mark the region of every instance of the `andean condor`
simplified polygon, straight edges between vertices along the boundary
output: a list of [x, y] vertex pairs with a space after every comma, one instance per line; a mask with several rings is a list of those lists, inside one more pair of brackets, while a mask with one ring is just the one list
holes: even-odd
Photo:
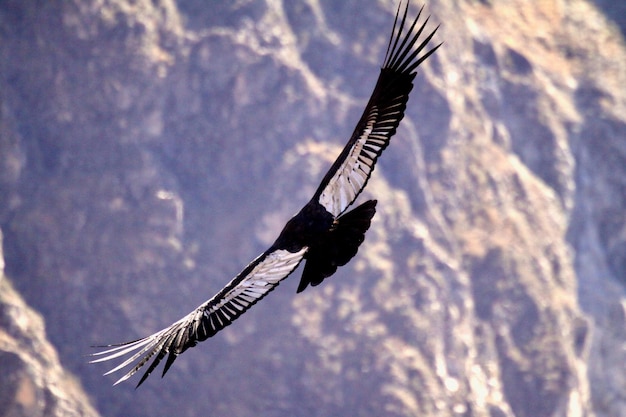
[[429, 50], [425, 49], [436, 32], [436, 28], [418, 44], [418, 40], [428, 22], [428, 18], [417, 28], [420, 12], [411, 24], [406, 21], [409, 5], [408, 1], [401, 17], [398, 7], [383, 66], [370, 99], [349, 141], [327, 173], [310, 201], [286, 225], [272, 246], [254, 260], [218, 293], [186, 316], [161, 331], [135, 341], [109, 346], [104, 350], [92, 355], [98, 357], [91, 362], [101, 362], [119, 358], [127, 358], [104, 375], [132, 366], [115, 384], [127, 380], [154, 357], [137, 385], [141, 385], [163, 358], [167, 357], [162, 376], [166, 373], [176, 358], [187, 349], [212, 336], [230, 324], [271, 291], [305, 259], [305, 265], [297, 292], [301, 292], [309, 285], [316, 286], [355, 256], [375, 212], [376, 200], [369, 200], [350, 211], [346, 211], [366, 185], [378, 158], [389, 143], [403, 117], [409, 95], [412, 89], [417, 67], [432, 54], [441, 44]]

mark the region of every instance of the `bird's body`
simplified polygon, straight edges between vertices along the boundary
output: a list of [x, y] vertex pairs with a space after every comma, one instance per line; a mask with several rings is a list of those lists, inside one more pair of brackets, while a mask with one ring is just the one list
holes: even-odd
[[437, 29], [431, 32], [420, 44], [416, 44], [428, 20], [416, 29], [419, 13], [403, 37], [408, 9], [408, 2], [399, 22], [400, 7], [394, 23], [394, 32], [399, 21], [398, 32], [391, 36], [383, 67], [371, 97], [350, 139], [323, 179], [311, 200], [293, 217], [288, 221], [271, 247], [251, 262], [217, 294], [183, 318], [153, 335], [131, 342], [108, 346], [104, 351], [93, 354], [100, 357], [91, 362], [100, 362], [130, 356], [106, 374], [111, 373], [134, 364], [115, 384], [131, 377], [152, 358], [154, 359], [140, 380], [138, 386], [147, 378], [163, 358], [167, 356], [163, 376], [180, 353], [212, 336], [231, 323], [271, 291], [284, 279], [292, 273], [304, 259], [305, 265], [297, 292], [302, 292], [308, 285], [316, 286], [355, 256], [376, 211], [376, 200], [368, 200], [350, 211], [345, 211], [352, 205], [367, 183], [378, 158], [389, 143], [403, 117], [416, 73], [416, 68], [434, 52], [440, 45], [434, 47], [418, 57], [430, 41]]
[[[373, 216], [375, 212], [376, 200], [369, 200], [361, 205], [337, 218], [333, 218], [317, 201], [313, 200], [302, 209], [302, 211], [291, 220], [283, 230], [281, 237], [290, 227], [290, 223], [297, 224], [292, 230], [296, 230], [303, 225], [303, 229], [310, 228], [310, 240], [303, 245], [309, 247], [304, 257], [306, 261], [302, 277], [297, 292], [303, 291], [309, 284], [313, 286], [319, 285], [323, 280], [333, 274], [339, 266], [343, 266], [357, 253], [358, 247], [363, 241], [365, 233], [369, 227]], [[314, 225], [307, 213], [309, 210], [317, 214], [319, 218], [318, 225]], [[330, 217], [331, 223], [327, 223]], [[282, 239], [279, 236], [278, 242]], [[288, 230], [288, 234], [293, 232]]]
[[272, 246], [278, 249], [285, 249], [294, 252], [305, 246], [310, 246], [318, 244], [323, 238], [324, 233], [330, 229], [335, 219], [333, 215], [324, 209], [324, 207], [316, 201], [311, 200], [294, 216], [289, 220]]

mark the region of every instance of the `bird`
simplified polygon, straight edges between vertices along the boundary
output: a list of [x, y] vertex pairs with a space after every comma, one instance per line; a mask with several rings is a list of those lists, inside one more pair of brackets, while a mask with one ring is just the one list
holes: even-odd
[[348, 211], [368, 182], [377, 161], [395, 133], [404, 115], [418, 67], [440, 47], [442, 43], [431, 47], [431, 41], [438, 29], [438, 25], [420, 40], [430, 16], [418, 25], [424, 6], [412, 21], [407, 20], [410, 0], [407, 0], [404, 12], [399, 3], [382, 67], [372, 94], [348, 142], [325, 175], [310, 201], [288, 221], [272, 245], [250, 263], [215, 295], [184, 317], [167, 327], [149, 336], [129, 342], [99, 346], [102, 350], [92, 354], [91, 364], [118, 359], [120, 363], [103, 375], [107, 375], [123, 370], [127, 370], [113, 385], [118, 384], [130, 378], [152, 359], [136, 386], [140, 386], [166, 356], [162, 378], [180, 354], [213, 336], [238, 318], [274, 289], [304, 261], [304, 267], [296, 293], [304, 291], [308, 286], [317, 286], [355, 256], [376, 211], [377, 200], [369, 200]]

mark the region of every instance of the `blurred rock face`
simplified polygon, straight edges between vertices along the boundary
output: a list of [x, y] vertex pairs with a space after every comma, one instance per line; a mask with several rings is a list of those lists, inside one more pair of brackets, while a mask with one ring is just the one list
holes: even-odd
[[[5, 0], [0, 7], [0, 217], [7, 276], [29, 305], [41, 312], [52, 347], [44, 339], [41, 320], [32, 318], [37, 331], [12, 332], [24, 317], [34, 317], [4, 279], [2, 292], [1, 415], [96, 415], [74, 384], [82, 383], [101, 415], [428, 416], [625, 416], [626, 261], [626, 52], [619, 6], [608, 2], [429, 2], [426, 11], [442, 28], [436, 37], [446, 43], [419, 73], [404, 122], [380, 161], [364, 197], [379, 199], [378, 212], [357, 257], [323, 285], [294, 296], [298, 279], [291, 278], [232, 327], [183, 355], [164, 380], [153, 379], [136, 391], [129, 385], [112, 388], [101, 367], [85, 365], [90, 345], [135, 339], [169, 324], [211, 296], [276, 237], [284, 222], [305, 203], [349, 136], [374, 85], [395, 13], [396, 2], [326, 1], [261, 2], [137, 1], [44, 3]], [[56, 359], [56, 350], [63, 365], [80, 380], [71, 383]]]
[[[62, 368], [55, 349], [46, 338], [42, 317], [25, 304], [21, 296], [17, 293], [4, 275], [2, 251], [0, 249], [0, 367], [2, 374], [0, 381], [0, 415], [13, 417], [48, 416], [98, 416], [89, 399], [76, 379]], [[3, 238], [0, 233], [0, 243]]]

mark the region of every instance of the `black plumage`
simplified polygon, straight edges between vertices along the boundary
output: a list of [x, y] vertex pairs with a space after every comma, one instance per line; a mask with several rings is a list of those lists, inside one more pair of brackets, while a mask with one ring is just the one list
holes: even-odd
[[409, 95], [412, 89], [417, 67], [433, 53], [441, 44], [425, 51], [437, 28], [417, 44], [428, 20], [418, 27], [419, 14], [407, 28], [408, 1], [403, 13], [398, 9], [383, 66], [371, 97], [349, 141], [324, 177], [313, 197], [286, 225], [270, 248], [254, 260], [238, 275], [212, 298], [172, 325], [150, 336], [130, 342], [107, 346], [106, 350], [93, 354], [96, 358], [91, 362], [101, 362], [124, 357], [121, 363], [106, 374], [132, 366], [116, 383], [120, 383], [133, 375], [149, 361], [153, 359], [137, 385], [141, 385], [161, 361], [167, 357], [162, 376], [181, 353], [212, 336], [231, 323], [266, 295], [295, 270], [302, 260], [306, 262], [297, 292], [302, 292], [308, 285], [316, 286], [355, 256], [375, 213], [376, 201], [370, 200], [347, 212], [368, 181], [378, 158], [389, 143], [403, 117]]

